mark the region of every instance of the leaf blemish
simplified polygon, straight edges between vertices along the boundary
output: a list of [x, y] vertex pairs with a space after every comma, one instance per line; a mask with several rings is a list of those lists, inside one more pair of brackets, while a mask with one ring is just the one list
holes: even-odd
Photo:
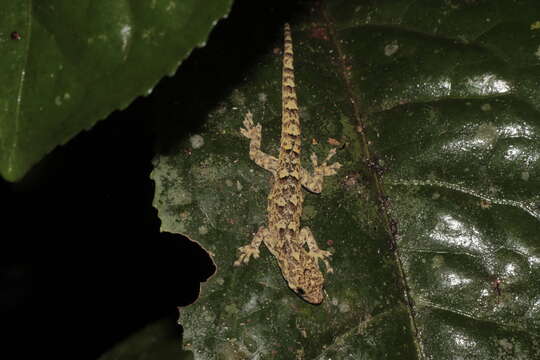
[[258, 301], [258, 297], [255, 292], [251, 294], [252, 295], [243, 307], [242, 310], [243, 313], [248, 313], [256, 309], [257, 307]]
[[481, 105], [481, 110], [485, 112], [491, 111], [491, 109], [492, 109], [490, 104], [488, 103], [484, 103], [486, 104]]
[[392, 43], [385, 45], [384, 50], [385, 55], [387, 56], [391, 56], [395, 54], [399, 49], [399, 44], [398, 46], [397, 41], [393, 41]]
[[498, 137], [496, 125], [495, 127], [494, 125], [490, 123], [488, 124], [483, 124], [479, 126], [476, 132], [475, 137], [482, 141], [485, 145], [489, 145], [495, 143]]
[[191, 146], [193, 149], [198, 149], [202, 147], [204, 144], [204, 138], [200, 135], [196, 134], [192, 136], [189, 138]]
[[198, 229], [199, 234], [202, 235], [206, 235], [208, 232], [208, 227], [204, 225], [201, 225]]
[[349, 303], [345, 302], [339, 304], [338, 308], [341, 313], [346, 313], [350, 311], [351, 311], [351, 307]]

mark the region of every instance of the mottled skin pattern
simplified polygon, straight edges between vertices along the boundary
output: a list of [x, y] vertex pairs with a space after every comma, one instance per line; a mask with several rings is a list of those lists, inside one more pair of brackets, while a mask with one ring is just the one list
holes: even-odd
[[311, 155], [314, 173], [310, 174], [301, 165], [300, 159], [301, 145], [301, 131], [295, 87], [293, 65], [293, 54], [291, 34], [289, 25], [285, 23], [284, 36], [283, 77], [282, 88], [282, 126], [279, 159], [261, 151], [261, 124], [254, 125], [251, 112], [246, 114], [241, 133], [250, 140], [249, 156], [255, 163], [273, 174], [273, 184], [268, 199], [268, 227], [261, 226], [250, 244], [240, 248], [240, 255], [235, 266], [248, 262], [252, 255], [256, 259], [259, 255], [259, 246], [263, 242], [277, 260], [283, 276], [292, 290], [309, 303], [318, 304], [323, 301], [323, 291], [324, 277], [319, 268], [318, 260], [322, 260], [326, 266], [327, 272], [333, 272], [327, 259], [332, 254], [319, 248], [310, 229], [306, 227], [300, 228], [300, 221], [303, 205], [303, 197], [302, 186], [311, 192], [320, 193], [322, 189], [324, 176], [334, 175], [341, 166], [338, 162], [328, 166], [327, 161], [335, 154], [335, 149], [331, 150], [323, 163], [319, 166], [316, 154]]

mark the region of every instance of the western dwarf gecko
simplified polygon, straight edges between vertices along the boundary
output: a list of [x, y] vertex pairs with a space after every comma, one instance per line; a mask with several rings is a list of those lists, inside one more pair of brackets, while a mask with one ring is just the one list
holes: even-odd
[[268, 199], [268, 226], [259, 228], [251, 243], [239, 248], [241, 254], [234, 264], [236, 266], [248, 262], [251, 256], [255, 258], [259, 257], [259, 247], [262, 241], [277, 260], [283, 276], [292, 290], [307, 302], [317, 305], [323, 301], [323, 288], [324, 278], [319, 268], [318, 259], [322, 260], [325, 264], [328, 273], [333, 271], [327, 259], [332, 254], [328, 251], [320, 250], [311, 231], [308, 227], [299, 228], [303, 205], [303, 197], [302, 186], [313, 193], [321, 193], [324, 176], [334, 175], [341, 166], [338, 162], [331, 165], [326, 164], [336, 152], [333, 148], [322, 164], [318, 164], [317, 156], [313, 153], [310, 158], [315, 172], [311, 175], [302, 167], [300, 162], [301, 142], [300, 122], [295, 87], [293, 67], [293, 52], [290, 26], [285, 23], [282, 85], [282, 125], [279, 158], [276, 158], [261, 151], [261, 124], [254, 125], [251, 112], [247, 113], [243, 122], [244, 128], [240, 128], [242, 135], [250, 139], [249, 156], [256, 164], [272, 173], [273, 183]]

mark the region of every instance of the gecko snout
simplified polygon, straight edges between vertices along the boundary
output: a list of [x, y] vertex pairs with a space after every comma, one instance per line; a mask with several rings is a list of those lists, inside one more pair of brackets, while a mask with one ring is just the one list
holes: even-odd
[[315, 291], [310, 293], [306, 293], [303, 289], [298, 289], [303, 291], [303, 294], [299, 291], [297, 292], [300, 297], [307, 302], [308, 302], [315, 305], [322, 303], [323, 299], [323, 296], [322, 291]]

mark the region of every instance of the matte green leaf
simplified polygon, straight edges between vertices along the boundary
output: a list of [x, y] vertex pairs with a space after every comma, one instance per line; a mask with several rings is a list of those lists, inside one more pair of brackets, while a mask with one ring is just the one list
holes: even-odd
[[192, 0], [175, 1], [165, 0], [140, 1], [132, 0], [79, 0], [20, 1], [0, 0], [0, 22], [2, 26], [0, 33], [1, 72], [0, 78], [0, 172], [7, 180], [16, 180], [22, 177], [30, 167], [56, 146], [64, 143], [83, 129], [87, 129], [116, 109], [125, 108], [136, 97], [150, 92], [159, 79], [165, 75], [174, 73], [179, 65], [195, 46], [203, 46], [210, 30], [229, 10], [232, 0], [207, 0], [203, 2]]
[[311, 228], [321, 248], [332, 250], [334, 273], [326, 275], [326, 299], [321, 306], [308, 305], [288, 289], [271, 254], [262, 246], [261, 257], [239, 267], [232, 267], [240, 247], [251, 241], [253, 232], [266, 223], [266, 199], [270, 185], [270, 174], [253, 163], [248, 157], [248, 142], [238, 131], [248, 110], [263, 127], [263, 151], [278, 154], [281, 111], [280, 96], [281, 57], [272, 48], [230, 94], [208, 112], [204, 124], [172, 152], [157, 157], [152, 177], [156, 183], [155, 203], [165, 231], [184, 234], [208, 249], [218, 271], [202, 288], [200, 300], [181, 312], [185, 344], [190, 344], [196, 358], [325, 359], [531, 359], [540, 357], [540, 112], [540, 4], [536, 1], [332, 1], [306, 12], [306, 17], [292, 23], [297, 84], [302, 122], [303, 164], [308, 168], [311, 151], [322, 157], [335, 145], [339, 149], [335, 159], [344, 165], [337, 175], [326, 179], [322, 195], [307, 194], [302, 224]]
[[144, 328], [123, 341], [105, 354], [100, 356], [98, 360], [119, 360], [117, 359], [127, 360], [192, 360], [193, 358], [190, 351], [183, 351], [179, 342], [178, 329], [177, 324], [173, 322], [171, 323], [170, 319], [162, 319]]

